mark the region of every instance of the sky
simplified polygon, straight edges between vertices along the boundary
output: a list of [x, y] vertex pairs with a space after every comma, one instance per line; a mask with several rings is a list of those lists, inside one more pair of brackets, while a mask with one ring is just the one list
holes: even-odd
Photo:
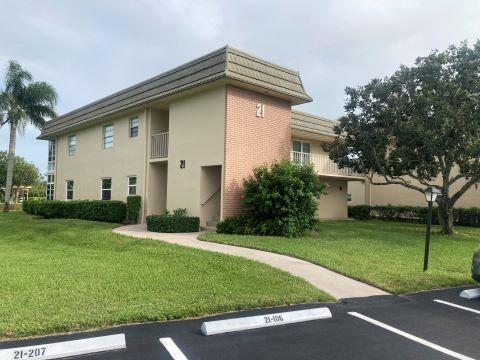
[[[62, 114], [160, 73], [219, 48], [227, 44], [270, 61], [299, 71], [306, 91], [315, 101], [295, 108], [300, 110], [334, 119], [342, 116], [345, 98], [344, 87], [364, 85], [374, 78], [391, 75], [401, 64], [412, 65], [416, 57], [426, 55], [433, 49], [445, 50], [449, 44], [457, 44], [464, 40], [473, 42], [480, 38], [480, 0], [328, 0], [297, 1], [269, 0], [191, 0], [81, 0], [0, 0], [2, 23], [0, 27], [0, 76], [2, 80], [7, 61], [14, 58], [38, 80], [47, 81], [55, 87], [59, 95], [56, 109], [58, 114]], [[40, 130], [27, 126], [24, 134], [17, 137], [17, 154], [36, 164], [44, 174], [48, 157], [46, 141], [35, 140]], [[0, 131], [0, 151], [8, 148], [9, 130], [4, 126]]]

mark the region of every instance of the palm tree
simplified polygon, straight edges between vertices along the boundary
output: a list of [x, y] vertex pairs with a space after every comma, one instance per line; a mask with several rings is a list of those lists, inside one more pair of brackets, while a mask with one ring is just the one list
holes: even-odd
[[0, 92], [0, 127], [6, 124], [10, 124], [10, 131], [7, 176], [5, 190], [5, 200], [4, 211], [8, 213], [10, 202], [15, 154], [16, 134], [18, 129], [22, 134], [28, 122], [39, 129], [43, 126], [47, 118], [52, 118], [56, 116], [54, 109], [57, 98], [56, 92], [52, 85], [46, 82], [34, 82], [31, 74], [20, 66], [16, 61], [10, 60], [7, 67], [4, 84], [4, 88]]

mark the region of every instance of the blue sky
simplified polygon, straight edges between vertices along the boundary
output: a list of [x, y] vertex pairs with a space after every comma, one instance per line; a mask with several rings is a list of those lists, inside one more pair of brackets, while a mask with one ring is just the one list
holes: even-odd
[[[411, 65], [417, 56], [424, 55], [434, 48], [443, 50], [450, 44], [466, 40], [473, 42], [480, 37], [480, 1], [476, 0], [381, 0], [251, 1], [199, 0], [195, 1], [175, 0], [107, 0], [57, 1], [49, 0], [0, 0], [3, 15], [0, 30], [0, 71], [4, 70], [6, 62], [15, 58], [39, 80], [47, 81], [54, 85], [60, 95], [56, 111], [61, 114], [160, 73], [227, 44], [271, 61], [300, 71], [305, 88], [314, 99], [313, 103], [302, 105], [298, 109], [336, 119], [343, 114], [344, 87], [366, 84], [372, 78], [389, 75], [401, 64]], [[47, 143], [35, 139], [39, 131], [28, 126], [23, 137], [19, 136], [17, 142], [17, 154], [33, 162], [44, 172], [46, 168]], [[8, 149], [8, 129], [4, 127], [0, 131], [0, 149]]]

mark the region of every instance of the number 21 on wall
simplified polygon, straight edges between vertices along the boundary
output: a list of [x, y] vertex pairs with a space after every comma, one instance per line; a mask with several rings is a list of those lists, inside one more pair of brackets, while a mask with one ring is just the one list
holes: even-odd
[[266, 117], [265, 116], [265, 105], [261, 103], [257, 103], [256, 108], [256, 116], [262, 118]]

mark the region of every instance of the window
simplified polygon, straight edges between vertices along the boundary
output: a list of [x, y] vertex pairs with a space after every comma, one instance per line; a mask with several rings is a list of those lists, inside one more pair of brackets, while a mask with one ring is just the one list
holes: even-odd
[[130, 133], [130, 137], [137, 137], [138, 135], [139, 125], [139, 121], [138, 117], [134, 117], [130, 119], [130, 127], [129, 125]]
[[74, 156], [76, 151], [76, 135], [71, 135], [69, 136], [68, 137], [68, 155], [70, 156]]
[[137, 177], [135, 176], [129, 176], [128, 179], [128, 195], [136, 195], [137, 179]]
[[298, 163], [305, 164], [310, 164], [310, 143], [302, 141], [296, 140], [295, 141], [294, 139], [292, 149], [293, 147], [293, 161]]
[[115, 125], [112, 124], [104, 126], [103, 131], [103, 145], [104, 149], [112, 148], [113, 147], [114, 135], [114, 126]]
[[56, 145], [56, 140], [54, 139], [48, 141], [48, 162], [47, 171], [50, 172], [56, 171], [55, 170], [55, 165]]
[[111, 178], [102, 178], [101, 181], [101, 199], [104, 200], [111, 200], [111, 188], [112, 182]]
[[74, 181], [72, 180], [67, 180], [66, 183], [66, 200], [73, 200], [73, 193]]
[[52, 174], [48, 174], [47, 176], [46, 195], [47, 200], [54, 200], [54, 191], [55, 183], [54, 185], [55, 175]]

